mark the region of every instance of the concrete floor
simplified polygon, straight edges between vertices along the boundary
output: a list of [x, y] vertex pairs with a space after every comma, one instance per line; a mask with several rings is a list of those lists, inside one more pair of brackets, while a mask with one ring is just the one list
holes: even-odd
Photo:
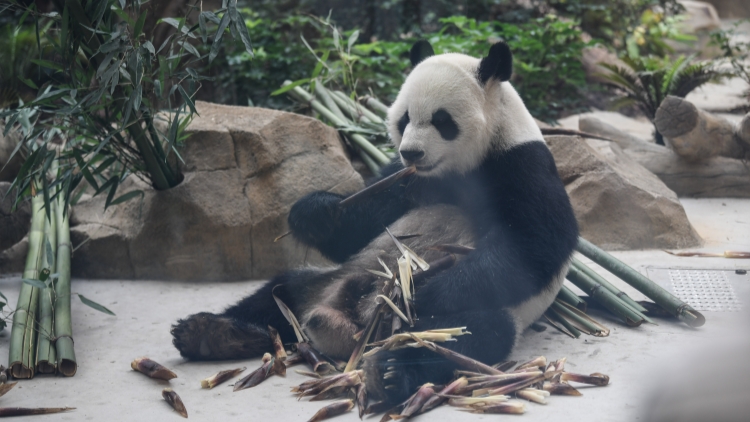
[[[222, 369], [246, 365], [249, 371], [259, 367], [260, 360], [213, 363], [185, 362], [172, 346], [168, 327], [176, 319], [198, 311], [217, 311], [257, 288], [262, 283], [257, 281], [226, 283], [188, 283], [118, 280], [73, 280], [73, 290], [101, 303], [113, 310], [117, 317], [100, 314], [74, 299], [73, 314], [75, 345], [80, 366], [76, 377], [38, 376], [32, 380], [20, 382], [15, 389], [0, 399], [0, 406], [70, 406], [78, 409], [65, 414], [44, 416], [45, 420], [177, 420], [181, 418], [161, 399], [161, 390], [169, 385], [182, 396], [192, 420], [307, 420], [327, 402], [297, 401], [288, 389], [307, 378], [290, 371], [286, 378], [273, 377], [256, 388], [233, 393], [228, 383], [210, 390], [200, 390], [200, 380]], [[583, 397], [551, 397], [547, 406], [531, 404], [523, 420], [634, 421], [641, 416], [650, 390], [669, 374], [664, 366], [690, 356], [690, 350], [734, 330], [737, 312], [705, 312], [708, 322], [703, 328], [696, 330], [672, 321], [660, 321], [660, 325], [627, 328], [603, 314], [591, 313], [611, 328], [611, 336], [604, 338], [584, 336], [573, 340], [551, 328], [541, 333], [527, 331], [511, 357], [521, 361], [542, 354], [551, 359], [568, 356], [568, 370], [582, 373], [601, 372], [611, 376], [611, 385], [603, 388], [583, 388]], [[684, 199], [683, 203], [691, 221], [706, 241], [705, 250], [750, 250], [750, 200], [730, 199]], [[732, 260], [716, 258], [678, 258], [659, 251], [615, 252], [615, 256], [644, 272], [651, 267], [673, 267], [729, 269], [750, 268], [750, 260]], [[152, 380], [130, 369], [130, 362], [138, 356], [148, 356], [174, 370], [180, 376], [170, 382]], [[486, 420], [494, 416], [473, 415], [444, 406], [416, 419], [425, 421]], [[0, 289], [13, 305], [16, 300], [21, 280], [14, 276], [0, 279]], [[734, 279], [733, 286], [740, 298], [750, 300], [750, 278], [746, 275]], [[7, 358], [9, 332], [8, 328], [0, 334], [0, 358]], [[337, 420], [357, 420], [353, 412]]]

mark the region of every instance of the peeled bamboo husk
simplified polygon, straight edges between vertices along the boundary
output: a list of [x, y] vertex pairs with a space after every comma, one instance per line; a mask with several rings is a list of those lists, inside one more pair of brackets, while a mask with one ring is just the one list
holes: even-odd
[[[51, 340], [54, 335], [54, 310], [55, 294], [52, 286], [40, 290], [39, 299], [39, 328], [36, 361], [36, 365], [38, 373], [50, 374], [55, 373], [56, 367], [56, 356], [54, 344]], [[57, 206], [56, 202], [51, 202], [50, 219], [45, 219], [45, 237], [42, 249], [42, 257], [41, 262], [43, 267], [48, 267], [51, 273], [55, 272], [56, 267], [55, 263], [57, 246], [56, 233], [56, 210]]]
[[[38, 303], [39, 288], [23, 282], [13, 318], [9, 352], [9, 367], [14, 378], [25, 379], [32, 378], [35, 374], [36, 340], [37, 330], [36, 323]], [[44, 201], [41, 194], [32, 196], [32, 220], [29, 235], [29, 248], [23, 278], [37, 280], [40, 272], [44, 234], [45, 214], [43, 207]]]
[[69, 215], [66, 211], [64, 197], [60, 194], [57, 199], [57, 205], [55, 214], [57, 233], [57, 270], [58, 278], [55, 284], [55, 293], [56, 299], [54, 313], [54, 332], [56, 352], [59, 373], [65, 376], [73, 376], [77, 370], [77, 364], [72, 335], [71, 312], [71, 292], [70, 281], [71, 249], [69, 222]]
[[625, 264], [581, 237], [580, 236], [577, 250], [584, 255], [620, 278], [638, 290], [656, 303], [687, 324], [692, 327], [699, 327], [705, 324], [705, 317], [700, 313], [655, 283]]

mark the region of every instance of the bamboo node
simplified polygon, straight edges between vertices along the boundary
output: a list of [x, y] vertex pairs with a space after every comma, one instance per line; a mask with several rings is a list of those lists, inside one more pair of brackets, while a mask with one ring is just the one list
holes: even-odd
[[72, 336], [70, 335], [64, 334], [62, 335], [61, 335], [53, 337], [50, 338], [50, 342], [55, 342], [56, 344], [57, 340], [58, 340], [62, 338], [69, 338], [73, 343], [75, 342]]

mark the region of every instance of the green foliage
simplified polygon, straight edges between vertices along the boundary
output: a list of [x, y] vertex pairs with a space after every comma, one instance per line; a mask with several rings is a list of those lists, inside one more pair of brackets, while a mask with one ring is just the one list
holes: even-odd
[[[693, 90], [708, 82], [715, 82], [732, 74], [719, 69], [711, 62], [692, 62], [693, 57], [681, 56], [672, 62], [669, 58], [646, 57], [628, 58], [622, 59], [629, 67], [619, 67], [614, 65], [601, 63], [611, 72], [603, 75], [610, 84], [624, 91], [624, 95], [617, 99], [613, 104], [614, 109], [635, 104], [651, 121], [655, 118], [656, 112], [664, 99], [669, 95], [684, 97]], [[656, 132], [657, 142], [663, 145], [660, 134]]]
[[[750, 86], [750, 65], [747, 64], [750, 57], [750, 41], [736, 41], [737, 35], [741, 34], [739, 26], [750, 22], [749, 20], [736, 21], [733, 26], [727, 30], [718, 30], [711, 33], [711, 44], [717, 46], [721, 49], [723, 56], [723, 60], [728, 61], [734, 71], [734, 75], [742, 79]], [[745, 96], [750, 100], [750, 89], [745, 92]]]
[[606, 45], [614, 47], [620, 54], [635, 57], [643, 55], [655, 55], [662, 56], [672, 51], [664, 40], [691, 41], [692, 37], [686, 36], [679, 31], [680, 19], [675, 16], [685, 10], [677, 0], [546, 0], [547, 4], [564, 16], [580, 21], [582, 30], [594, 37], [603, 41]]
[[[222, 39], [227, 31], [240, 40], [248, 53], [252, 53], [249, 35], [235, 0], [225, 1], [226, 6], [216, 12], [200, 11], [200, 1], [192, 2], [184, 19], [164, 18], [157, 25], [171, 25], [175, 30], [159, 45], [154, 45], [150, 36], [143, 29], [149, 9], [142, 7], [143, 0], [60, 1], [58, 12], [43, 14], [37, 12], [34, 5], [26, 7], [24, 2], [13, 0], [9, 8], [23, 14], [19, 26], [28, 15], [35, 28], [47, 28], [36, 32], [37, 45], [48, 45], [50, 49], [43, 57], [32, 61], [47, 73], [49, 80], [38, 88], [33, 81], [24, 81], [37, 92], [33, 100], [1, 113], [6, 120], [5, 135], [18, 124], [23, 137], [13, 154], [25, 154], [25, 161], [13, 185], [16, 189], [16, 203], [33, 190], [32, 180], [41, 178], [46, 209], [57, 195], [63, 195], [67, 204], [73, 191], [84, 178], [97, 194], [107, 193], [106, 206], [138, 196], [137, 191], [115, 197], [119, 186], [131, 173], [151, 182], [156, 189], [169, 189], [182, 181], [176, 147], [184, 137], [183, 131], [196, 111], [193, 99], [204, 78], [195, 69], [206, 60], [210, 61], [218, 55]], [[162, 126], [155, 122], [164, 106], [169, 110]], [[53, 161], [58, 161], [60, 170], [48, 180]], [[208, 54], [201, 54], [193, 44], [208, 44]]]
[[216, 100], [223, 103], [246, 104], [278, 109], [287, 109], [292, 104], [283, 97], [273, 97], [269, 94], [278, 88], [287, 79], [297, 80], [309, 76], [309, 69], [314, 67], [316, 62], [299, 38], [302, 35], [317, 42], [325, 33], [317, 19], [307, 16], [284, 16], [276, 19], [264, 17], [257, 12], [247, 9], [241, 9], [254, 47], [252, 55], [236, 44], [225, 44], [225, 55], [215, 61], [213, 65], [216, 83], [224, 96]]
[[[581, 40], [581, 33], [575, 24], [550, 16], [533, 20], [528, 23], [519, 25], [496, 22], [478, 22], [473, 19], [459, 16], [441, 19], [442, 27], [438, 32], [425, 36], [438, 54], [448, 52], [460, 52], [478, 57], [486, 55], [491, 43], [504, 40], [509, 44], [514, 55], [514, 84], [532, 114], [541, 119], [553, 120], [563, 112], [575, 112], [586, 107], [579, 92], [585, 85], [584, 73], [579, 59], [583, 48], [588, 44]], [[339, 85], [349, 92], [371, 92], [374, 96], [392, 101], [395, 97], [409, 67], [408, 52], [414, 39], [395, 42], [379, 41], [362, 44], [356, 43], [356, 31], [341, 31], [328, 22], [323, 21], [333, 35], [330, 39], [319, 43], [313, 51], [319, 62], [323, 64], [320, 76], [326, 85]]]

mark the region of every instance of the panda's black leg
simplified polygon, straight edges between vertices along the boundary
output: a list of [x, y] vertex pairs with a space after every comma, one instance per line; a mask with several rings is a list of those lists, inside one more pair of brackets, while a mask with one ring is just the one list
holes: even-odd
[[291, 308], [297, 312], [307, 306], [303, 298], [311, 296], [307, 293], [326, 278], [325, 273], [315, 270], [299, 270], [288, 272], [275, 277], [251, 295], [245, 298], [221, 314], [202, 312], [180, 320], [172, 327], [173, 343], [183, 357], [195, 360], [215, 360], [249, 358], [258, 357], [272, 349], [271, 341], [266, 327], [270, 325], [278, 330], [284, 342], [291, 342], [295, 340], [294, 332], [281, 313], [272, 295], [272, 291]]
[[[457, 366], [453, 363], [427, 350], [407, 348], [390, 352], [381, 352], [365, 360], [364, 366], [368, 393], [378, 400], [386, 400], [392, 403], [397, 403], [406, 399], [425, 383], [443, 384], [450, 381]], [[507, 311], [502, 310], [476, 310], [441, 316], [423, 316], [411, 331], [420, 331], [441, 328], [450, 328], [466, 326], [472, 334], [458, 337], [456, 342], [445, 342], [440, 345], [472, 358], [488, 364], [500, 362], [510, 354], [516, 338], [516, 329], [514, 320]]]

